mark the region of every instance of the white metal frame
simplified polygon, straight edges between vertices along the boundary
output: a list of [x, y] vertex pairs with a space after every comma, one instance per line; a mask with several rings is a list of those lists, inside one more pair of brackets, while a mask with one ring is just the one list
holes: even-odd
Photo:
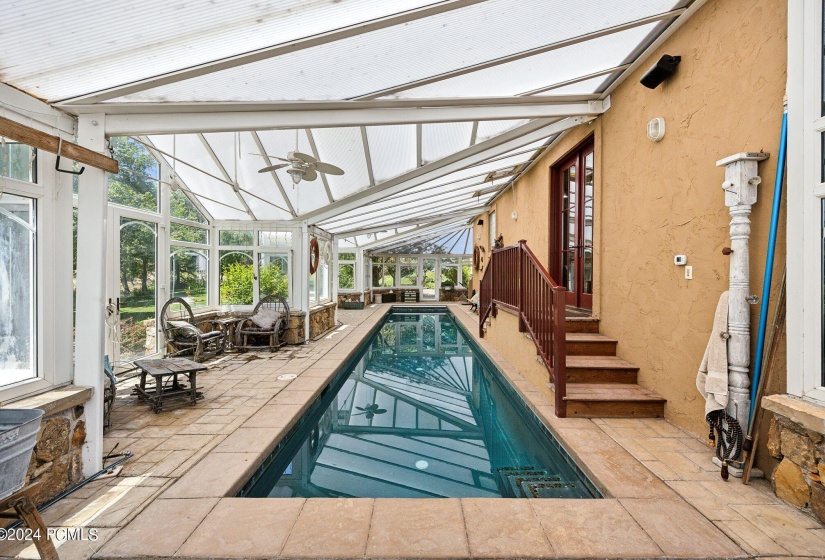
[[787, 286], [787, 387], [790, 394], [825, 403], [825, 388], [823, 384], [823, 315], [822, 287], [823, 283], [823, 203], [825, 199], [825, 183], [823, 175], [822, 144], [825, 127], [822, 106], [823, 97], [822, 82], [823, 46], [822, 3], [814, 0], [804, 2], [789, 0], [788, 5], [788, 135]]

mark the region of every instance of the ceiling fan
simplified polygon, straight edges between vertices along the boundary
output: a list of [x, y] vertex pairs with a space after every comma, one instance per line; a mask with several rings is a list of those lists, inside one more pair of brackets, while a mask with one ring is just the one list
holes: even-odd
[[317, 158], [298, 151], [298, 131], [296, 128], [295, 133], [296, 151], [290, 151], [285, 158], [263, 154], [255, 154], [282, 161], [286, 163], [267, 166], [259, 170], [259, 174], [269, 172], [286, 167], [290, 167], [286, 171], [291, 177], [294, 184], [297, 185], [302, 180], [313, 181], [318, 178], [318, 172], [333, 175], [343, 175], [345, 172], [337, 166], [319, 161]]

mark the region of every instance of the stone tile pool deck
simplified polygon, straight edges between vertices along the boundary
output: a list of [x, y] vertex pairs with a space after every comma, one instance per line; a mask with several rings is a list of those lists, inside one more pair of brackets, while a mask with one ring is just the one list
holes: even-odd
[[[458, 304], [449, 307], [607, 498], [599, 500], [460, 499], [245, 499], [231, 498], [286, 431], [391, 307], [387, 304], [359, 311], [339, 310], [339, 318], [347, 326], [314, 343], [273, 353], [228, 355], [211, 363], [202, 380], [206, 398], [197, 405], [155, 415], [122, 389], [113, 413], [113, 428], [106, 434], [104, 448], [135, 452], [118, 477], [95, 481], [52, 507], [44, 515], [49, 526], [97, 528], [99, 540], [58, 542], [61, 558], [71, 560], [129, 558], [594, 558], [684, 557], [688, 558], [825, 557], [825, 528], [815, 520], [776, 499], [765, 480], [744, 487], [738, 480], [722, 481], [710, 461], [712, 452], [699, 440], [662, 419], [558, 419], [546, 394], [527, 382], [490, 344], [477, 338], [477, 317]], [[6, 542], [0, 548], [3, 557], [38, 558], [33, 546]], [[299, 376], [290, 382], [277, 379], [288, 372]]]

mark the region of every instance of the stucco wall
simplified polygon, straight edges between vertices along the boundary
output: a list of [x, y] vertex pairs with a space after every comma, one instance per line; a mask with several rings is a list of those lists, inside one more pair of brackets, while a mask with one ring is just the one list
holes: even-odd
[[[492, 205], [497, 214], [497, 228], [508, 245], [523, 237], [543, 263], [548, 264], [549, 170], [552, 165], [589, 134], [595, 137], [595, 197], [594, 314], [601, 319], [601, 332], [619, 339], [619, 356], [640, 365], [639, 383], [667, 397], [666, 418], [698, 435], [706, 434], [702, 403], [693, 383], [708, 338], [718, 295], [727, 288], [729, 259], [720, 252], [728, 243], [729, 214], [723, 200], [724, 169], [715, 167], [715, 161], [737, 152], [763, 150], [773, 155], [758, 168], [763, 180], [752, 216], [751, 293], [760, 294], [771, 208], [775, 163], [786, 76], [786, 3], [769, 0], [717, 0], [704, 6], [655, 53], [644, 66], [612, 93], [612, 108], [595, 122], [570, 131], [517, 185]], [[638, 84], [644, 71], [665, 53], [683, 57], [677, 74], [654, 91]], [[646, 123], [655, 116], [665, 118], [667, 134], [659, 144], [646, 139]], [[484, 227], [475, 226], [476, 242], [489, 248], [489, 216], [483, 215]], [[684, 269], [673, 265], [674, 254], [686, 254], [695, 279], [684, 280]], [[515, 329], [507, 335], [498, 328], [494, 338], [501, 348], [522, 335]], [[777, 246], [774, 297], [785, 259], [783, 243]], [[784, 360], [778, 360], [773, 380], [784, 380]], [[754, 339], [759, 307], [752, 307]], [[784, 381], [776, 381], [773, 390], [784, 390]], [[518, 210], [518, 221], [511, 220], [512, 210]], [[779, 239], [784, 239], [784, 227], [780, 228]]]

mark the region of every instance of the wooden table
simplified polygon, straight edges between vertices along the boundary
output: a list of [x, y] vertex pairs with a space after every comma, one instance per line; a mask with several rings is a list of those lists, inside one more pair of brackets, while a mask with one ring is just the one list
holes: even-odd
[[212, 323], [220, 325], [223, 330], [224, 330], [227, 349], [235, 349], [235, 332], [237, 325], [247, 319], [249, 317], [222, 317], [211, 320]]
[[[36, 493], [41, 483], [37, 482], [5, 498], [0, 501], [0, 518], [7, 519], [14, 519], [19, 518], [31, 531], [31, 538], [42, 560], [60, 560], [55, 547], [49, 536], [47, 527], [36, 507], [32, 498]], [[14, 513], [6, 513], [10, 510], [14, 510]]]
[[[138, 360], [134, 362], [141, 372], [139, 384], [135, 385], [133, 392], [138, 395], [138, 398], [147, 400], [152, 410], [157, 414], [165, 409], [186, 405], [193, 405], [202, 398], [204, 393], [197, 391], [197, 372], [207, 370], [206, 366], [185, 358], [166, 358], [162, 359]], [[147, 376], [152, 376], [154, 383], [154, 387], [146, 387]], [[185, 376], [190, 386], [184, 385], [178, 380], [178, 376]], [[176, 402], [169, 404], [170, 400]]]

